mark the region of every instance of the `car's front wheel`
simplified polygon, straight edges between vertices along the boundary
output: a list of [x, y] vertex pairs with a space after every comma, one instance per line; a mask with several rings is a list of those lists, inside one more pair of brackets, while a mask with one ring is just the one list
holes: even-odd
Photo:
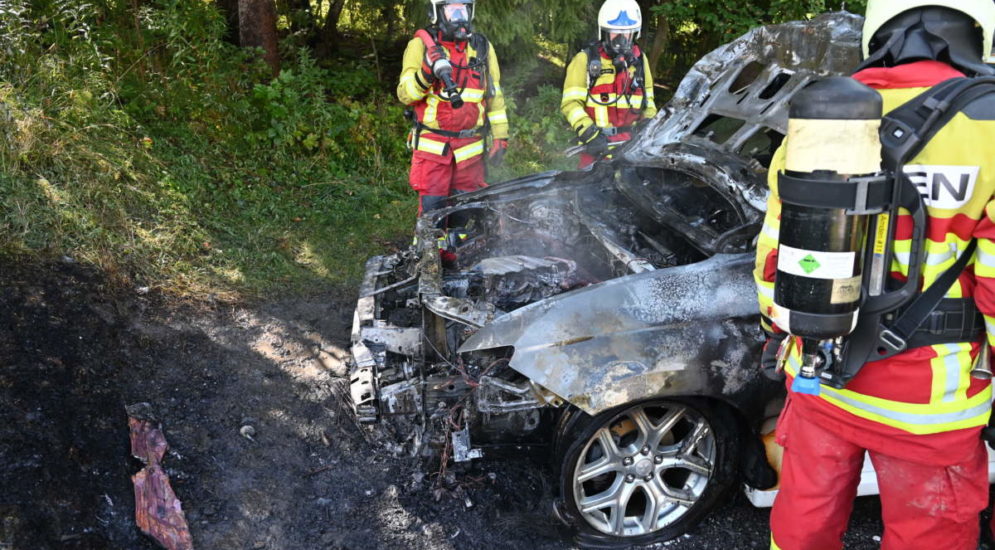
[[567, 433], [561, 433], [560, 484], [566, 515], [579, 531], [582, 538], [603, 545], [625, 546], [667, 540], [683, 534], [711, 510], [734, 481], [737, 438], [733, 432], [735, 422], [730, 416], [704, 400], [668, 400], [650, 401], [611, 410], [594, 417], [579, 413], [579, 419], [561, 425]]

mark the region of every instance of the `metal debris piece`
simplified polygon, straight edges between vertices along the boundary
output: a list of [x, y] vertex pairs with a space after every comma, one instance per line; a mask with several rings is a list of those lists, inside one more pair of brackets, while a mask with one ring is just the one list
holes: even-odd
[[151, 418], [146, 404], [144, 407], [128, 406], [129, 415], [142, 409], [144, 419], [129, 416], [129, 423], [132, 454], [147, 465], [132, 477], [135, 493], [136, 523], [142, 532], [155, 539], [162, 546], [168, 550], [193, 550], [192, 538], [181, 505], [171, 487], [168, 476], [160, 464], [168, 449], [168, 444], [161, 430]]
[[527, 382], [516, 384], [493, 376], [482, 376], [479, 381], [478, 394], [478, 410], [483, 413], [494, 414], [503, 414], [512, 412], [533, 410], [543, 406], [532, 390], [532, 386]]
[[362, 329], [362, 336], [364, 340], [374, 344], [383, 344], [387, 351], [403, 355], [418, 355], [422, 353], [421, 343], [422, 333], [421, 328], [401, 328], [389, 326], [371, 327]]
[[241, 427], [239, 431], [241, 436], [251, 441], [254, 441], [254, 436], [256, 432], [255, 428], [251, 425], [246, 424]]
[[453, 453], [453, 457], [456, 462], [465, 462], [482, 457], [483, 453], [482, 449], [471, 449], [469, 429], [466, 425], [462, 430], [452, 432]]

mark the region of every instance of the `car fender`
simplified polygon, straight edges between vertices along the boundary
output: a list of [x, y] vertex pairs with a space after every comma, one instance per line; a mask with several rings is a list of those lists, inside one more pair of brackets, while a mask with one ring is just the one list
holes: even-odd
[[753, 254], [718, 255], [699, 263], [627, 276], [556, 296], [499, 317], [476, 332], [458, 350], [463, 353], [511, 346], [515, 349], [509, 366], [592, 416], [621, 404], [658, 396], [713, 396], [741, 407], [751, 400], [749, 388], [757, 382], [757, 362], [762, 341], [755, 285], [752, 276]]

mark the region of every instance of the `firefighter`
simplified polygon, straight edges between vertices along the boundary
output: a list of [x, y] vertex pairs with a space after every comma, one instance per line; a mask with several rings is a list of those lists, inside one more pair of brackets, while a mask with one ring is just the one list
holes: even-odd
[[448, 196], [460, 192], [469, 192], [485, 186], [485, 134], [489, 131], [492, 140], [488, 156], [494, 165], [501, 162], [508, 146], [508, 121], [500, 85], [500, 72], [494, 48], [483, 35], [473, 30], [474, 0], [430, 0], [429, 11], [430, 26], [419, 31], [406, 47], [397, 95], [401, 102], [408, 106], [413, 125], [408, 144], [413, 151], [409, 179], [410, 186], [419, 193], [419, 212], [445, 207]]
[[[992, 391], [988, 380], [970, 375], [983, 346], [995, 345], [995, 98], [986, 95], [955, 115], [905, 167], [905, 172], [920, 189], [929, 215], [920, 291], [930, 286], [976, 239], [977, 254], [946, 294], [945, 300], [963, 298], [970, 309], [959, 315], [943, 315], [944, 323], [931, 327], [939, 334], [984, 334], [980, 313], [989, 336], [938, 345], [919, 345], [910, 340], [909, 349], [886, 359], [868, 362], [842, 390], [824, 386], [816, 396], [790, 391], [799, 363], [798, 339], [787, 338], [776, 357], [787, 373], [789, 393], [777, 424], [776, 439], [784, 448], [779, 491], [771, 514], [772, 550], [839, 550], [858, 484], [866, 450], [877, 473], [884, 525], [882, 550], [977, 549], [979, 533], [979, 515], [988, 502], [987, 454], [979, 434], [989, 420]], [[992, 0], [868, 0], [863, 33], [864, 62], [852, 77], [880, 92], [886, 113], [950, 78], [991, 74], [983, 59], [992, 49], [995, 9]], [[785, 164], [785, 146], [776, 153], [769, 173], [770, 195], [765, 223], [758, 244], [755, 274], [764, 327], [770, 335], [782, 332], [772, 321], [781, 204], [776, 190], [777, 176]], [[893, 247], [892, 280], [901, 281], [909, 273], [910, 216], [899, 212]], [[769, 365], [779, 344], [776, 338], [769, 341], [762, 362]]]
[[658, 111], [654, 102], [653, 83], [649, 61], [636, 43], [641, 31], [642, 21], [640, 8], [636, 0], [605, 0], [598, 13], [599, 39], [576, 54], [567, 68], [561, 104], [561, 111], [584, 147], [580, 160], [580, 168], [585, 168], [619, 144], [630, 139], [635, 124], [641, 120], [653, 118]]

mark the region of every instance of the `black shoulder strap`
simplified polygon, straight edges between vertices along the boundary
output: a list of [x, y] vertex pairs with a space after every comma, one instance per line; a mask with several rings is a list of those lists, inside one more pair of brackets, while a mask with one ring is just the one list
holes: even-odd
[[592, 90], [601, 74], [601, 59], [599, 42], [595, 41], [588, 44], [583, 50], [587, 58], [588, 82], [588, 94]]
[[600, 42], [596, 41], [592, 41], [586, 45], [583, 49], [588, 58], [588, 63], [593, 59], [600, 59]]
[[901, 341], [907, 341], [929, 315], [939, 304], [953, 284], [959, 277], [973, 256], [977, 246], [977, 240], [971, 240], [967, 247], [955, 263], [946, 270], [925, 291], [920, 294], [910, 303], [887, 329], [884, 338], [898, 337]]
[[958, 113], [971, 103], [985, 95], [995, 92], [995, 76], [982, 78], [955, 78], [942, 82], [886, 115], [882, 121], [881, 135], [885, 168], [897, 170], [921, 151], [924, 146]]
[[471, 38], [471, 44], [476, 52], [478, 59], [483, 59], [485, 63], [485, 71], [486, 73], [489, 66], [489, 55], [490, 53], [489, 42], [485, 35], [474, 32]]
[[[995, 93], [995, 77], [981, 78], [956, 78], [941, 83], [894, 110], [884, 117], [881, 130], [884, 162], [885, 166], [900, 173], [906, 163], [916, 156], [936, 134], [957, 114], [974, 101], [990, 93]], [[957, 261], [911, 302], [881, 335], [882, 340], [894, 342], [905, 342], [937, 306], [963, 271], [973, 256], [978, 243], [973, 239]]]
[[486, 84], [485, 98], [490, 99], [496, 95], [496, 88], [489, 70], [491, 61], [490, 56], [490, 47], [489, 42], [485, 35], [480, 33], [474, 32], [471, 37], [473, 49], [477, 52], [478, 58], [483, 58], [483, 70], [480, 72]]
[[645, 69], [645, 65], [646, 61], [643, 56], [645, 55], [640, 47], [639, 55], [635, 57], [636, 70], [635, 75], [638, 82], [638, 85], [642, 93], [642, 99], [639, 111], [641, 113], [646, 110], [648, 103], [648, 94], [646, 86]]

